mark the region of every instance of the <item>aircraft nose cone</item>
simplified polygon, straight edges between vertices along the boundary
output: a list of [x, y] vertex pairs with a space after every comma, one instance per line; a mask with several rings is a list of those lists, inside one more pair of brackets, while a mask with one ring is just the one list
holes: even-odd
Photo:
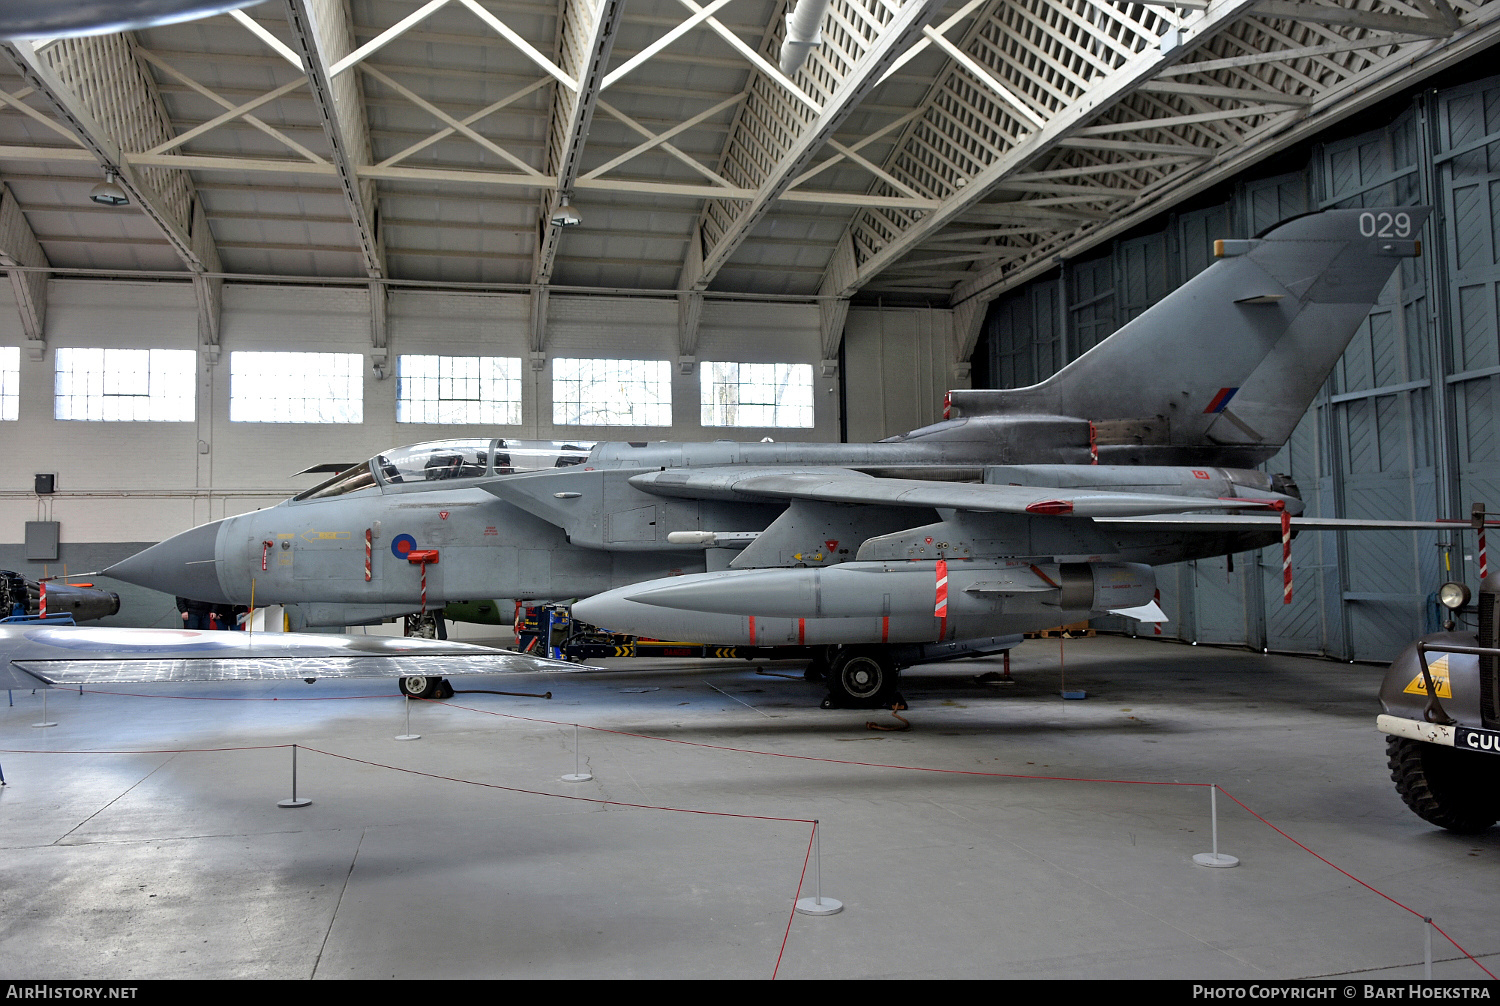
[[216, 521], [196, 527], [150, 547], [102, 571], [102, 575], [165, 593], [211, 603], [230, 603], [220, 584], [216, 564], [216, 541], [223, 521]]

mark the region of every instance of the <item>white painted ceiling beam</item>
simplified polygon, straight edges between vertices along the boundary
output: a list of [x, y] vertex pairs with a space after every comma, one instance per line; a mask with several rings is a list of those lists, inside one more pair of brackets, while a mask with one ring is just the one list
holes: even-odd
[[[533, 300], [532, 327], [532, 350], [539, 353], [545, 350], [548, 299], [544, 289], [551, 280], [564, 228], [551, 222], [565, 201], [571, 200], [580, 173], [582, 153], [603, 88], [610, 55], [625, 8], [625, 0], [565, 0], [559, 32], [559, 63], [562, 70], [577, 83], [572, 87], [561, 85], [554, 89], [549, 137], [547, 173], [551, 178], [551, 186], [543, 190], [538, 223], [538, 240], [532, 271], [532, 280], [544, 293]], [[650, 137], [650, 131], [638, 126]]]
[[59, 119], [102, 167], [112, 170], [134, 205], [152, 221], [194, 277], [200, 341], [216, 360], [219, 337], [222, 280], [214, 277], [223, 271], [216, 244], [188, 173], [138, 170], [128, 160], [131, 151], [147, 149], [170, 139], [174, 134], [150, 74], [140, 65], [131, 34], [122, 34], [56, 40], [41, 54], [25, 40], [0, 42], [0, 48], [29, 86], [48, 102]]
[[[1350, 72], [1341, 82], [1319, 94], [1312, 108], [1296, 114], [1285, 129], [1266, 128], [1265, 135], [1251, 134], [1223, 152], [1211, 162], [1189, 167], [1178, 176], [1165, 179], [1172, 200], [1164, 204], [1152, 195], [1135, 206], [1121, 207], [1110, 221], [1082, 230], [1060, 230], [1037, 245], [1045, 252], [1016, 267], [994, 267], [975, 271], [952, 290], [954, 304], [973, 298], [989, 299], [1044, 272], [1058, 255], [1073, 255], [1136, 226], [1173, 202], [1189, 197], [1244, 170], [1258, 160], [1310, 136], [1342, 117], [1405, 88], [1414, 77], [1438, 71], [1500, 40], [1500, 4], [1485, 4], [1472, 11], [1451, 40], [1420, 39], [1380, 60], [1367, 63], [1362, 72]], [[1163, 191], [1159, 182], [1155, 193]]]
[[[117, 172], [117, 183], [126, 190], [133, 203], [153, 221], [184, 263], [192, 271], [218, 270], [218, 261], [206, 262], [194, 251], [188, 229], [190, 225], [191, 181], [181, 174], [185, 188], [172, 184], [172, 192], [162, 193], [158, 186], [147, 185], [131, 164], [120, 133], [127, 131], [152, 135], [152, 146], [173, 135], [165, 120], [145, 121], [160, 106], [148, 99], [128, 108], [109, 109], [115, 117], [113, 130], [103, 124], [97, 114], [105, 110], [108, 92], [128, 87], [142, 88], [150, 79], [135, 62], [128, 36], [96, 36], [86, 39], [70, 39], [53, 43], [46, 58], [36, 52], [27, 40], [0, 42], [2, 49], [29, 85], [51, 105], [59, 119], [72, 131], [88, 154], [86, 158], [71, 150], [52, 155], [67, 159], [91, 159]], [[69, 67], [69, 51], [86, 47], [97, 50], [95, 59]], [[94, 80], [88, 76], [88, 66], [107, 66], [116, 79], [110, 81]], [[55, 65], [64, 65], [74, 86], [65, 83]], [[82, 86], [89, 94], [80, 94], [74, 87]]]
[[[923, 27], [942, 8], [944, 0], [909, 0], [859, 56], [848, 76], [839, 83], [817, 113], [779, 154], [773, 167], [759, 183], [754, 196], [728, 213], [728, 223], [714, 235], [704, 250], [702, 269], [691, 280], [692, 289], [706, 289], [763, 216], [809, 166], [813, 158], [891, 66], [922, 34]], [[740, 129], [749, 129], [752, 119], [742, 116]]]
[[377, 222], [377, 201], [374, 181], [358, 177], [358, 169], [372, 163], [368, 122], [357, 77], [351, 73], [335, 78], [330, 67], [353, 51], [354, 39], [343, 0], [286, 0], [287, 21], [292, 35], [292, 48], [299, 60], [320, 121], [332, 153], [331, 162], [342, 189], [357, 234], [366, 271], [373, 279], [384, 275], [384, 254]]
[[[369, 166], [373, 158], [368, 121], [358, 77], [351, 72], [336, 77], [331, 68], [355, 49], [352, 21], [344, 0], [286, 0], [285, 11], [293, 42], [292, 49], [302, 69], [332, 154], [332, 162], [354, 227], [366, 274], [374, 281], [387, 275], [386, 250], [379, 223], [378, 200], [375, 181], [358, 175], [359, 168]], [[373, 281], [369, 287], [372, 361], [377, 377], [383, 375], [387, 355], [388, 337], [385, 287]]]
[[1410, 16], [1290, 0], [1259, 0], [1255, 7], [1255, 13], [1264, 17], [1283, 19], [1326, 25], [1349, 25], [1383, 31], [1397, 31], [1436, 37], [1450, 36], [1457, 26], [1457, 22], [1436, 18], [1416, 18]]
[[[8, 186], [0, 184], [0, 264], [21, 267], [46, 267], [50, 264], [44, 251]], [[47, 276], [45, 272], [11, 269], [10, 275], [29, 359], [40, 360], [46, 350], [45, 329]]]

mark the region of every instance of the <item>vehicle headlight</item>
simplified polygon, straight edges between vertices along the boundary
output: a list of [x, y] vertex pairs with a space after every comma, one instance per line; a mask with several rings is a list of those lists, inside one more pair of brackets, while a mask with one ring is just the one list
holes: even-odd
[[1443, 584], [1438, 590], [1437, 595], [1441, 604], [1449, 609], [1456, 610], [1461, 608], [1468, 604], [1471, 597], [1470, 589], [1464, 583], [1449, 582]]

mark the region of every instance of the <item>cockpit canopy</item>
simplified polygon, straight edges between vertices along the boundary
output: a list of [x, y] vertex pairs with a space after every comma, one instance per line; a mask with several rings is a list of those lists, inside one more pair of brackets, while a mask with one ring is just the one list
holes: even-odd
[[587, 460], [594, 443], [506, 439], [441, 441], [396, 448], [383, 452], [367, 462], [339, 473], [323, 483], [294, 497], [294, 501], [328, 498], [374, 487], [475, 479], [577, 465]]

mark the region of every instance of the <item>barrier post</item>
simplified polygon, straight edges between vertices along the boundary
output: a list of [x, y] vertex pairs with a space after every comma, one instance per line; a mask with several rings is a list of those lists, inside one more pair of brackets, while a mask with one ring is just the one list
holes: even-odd
[[[573, 743], [575, 758], [575, 768], [573, 773], [562, 776], [562, 781], [573, 783], [579, 783], [589, 781], [593, 779], [592, 773], [581, 771], [580, 763], [579, 742], [579, 726], [574, 723], [574, 734]], [[550, 633], [550, 613], [548, 629]]]
[[292, 744], [292, 769], [291, 773], [292, 795], [289, 799], [284, 799], [278, 802], [277, 806], [284, 808], [298, 808], [308, 806], [312, 801], [308, 798], [303, 797], [299, 798], [297, 794], [297, 744]]
[[820, 844], [821, 826], [817, 819], [813, 821], [814, 860], [814, 897], [798, 899], [794, 907], [797, 913], [815, 916], [825, 916], [840, 913], [843, 909], [843, 903], [835, 899], [823, 897], [821, 893], [821, 865]]
[[1216, 784], [1209, 784], [1211, 803], [1212, 852], [1195, 854], [1192, 858], [1194, 863], [1201, 866], [1213, 868], [1229, 868], [1239, 866], [1239, 858], [1229, 855], [1220, 853], [1218, 847]]

